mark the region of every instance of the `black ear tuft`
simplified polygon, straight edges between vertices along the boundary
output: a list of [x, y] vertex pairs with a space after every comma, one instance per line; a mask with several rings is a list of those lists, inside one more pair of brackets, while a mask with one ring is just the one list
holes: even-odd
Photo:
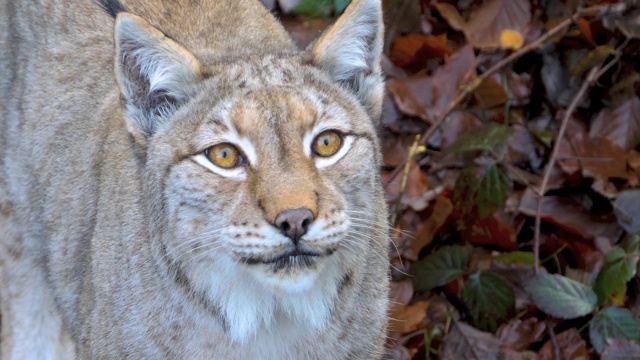
[[100, 5], [105, 12], [108, 13], [111, 17], [116, 18], [118, 14], [122, 12], [126, 12], [126, 10], [122, 4], [119, 0], [97, 0], [99, 5]]

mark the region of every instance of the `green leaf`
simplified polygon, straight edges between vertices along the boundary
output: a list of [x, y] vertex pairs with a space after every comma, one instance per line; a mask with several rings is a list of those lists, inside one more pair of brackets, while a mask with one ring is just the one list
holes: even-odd
[[634, 276], [638, 260], [638, 256], [633, 254], [627, 255], [623, 249], [619, 247], [614, 247], [605, 257], [605, 263], [594, 284], [594, 289], [598, 297], [598, 304], [606, 304], [610, 302], [617, 305], [621, 305], [624, 301], [624, 297], [627, 289], [626, 283]]
[[326, 17], [330, 15], [333, 7], [332, 0], [301, 0], [300, 3], [291, 11], [295, 14], [304, 16], [317, 18], [320, 17]]
[[628, 254], [633, 254], [638, 253], [638, 246], [640, 243], [640, 234], [636, 233], [636, 234], [629, 235], [625, 237], [620, 245], [625, 251]]
[[502, 254], [495, 257], [494, 260], [501, 263], [509, 265], [534, 265], [534, 254], [531, 252], [527, 252], [515, 251], [508, 253]]
[[557, 274], [541, 274], [528, 281], [525, 286], [526, 290], [531, 296], [536, 306], [544, 312], [554, 317], [562, 319], [571, 319], [583, 316], [592, 312], [597, 302], [597, 296], [592, 289], [576, 281]]
[[490, 272], [481, 272], [469, 276], [469, 282], [462, 294], [462, 298], [470, 313], [473, 319], [473, 325], [482, 330], [492, 332], [496, 332], [498, 323], [509, 318], [509, 312], [514, 309], [515, 301], [515, 295], [507, 280], [500, 275]]
[[491, 122], [477, 130], [468, 133], [462, 136], [455, 142], [445, 150], [445, 153], [458, 152], [464, 152], [474, 150], [490, 150], [497, 146], [506, 144], [512, 134], [512, 130], [507, 126]]
[[487, 216], [496, 211], [499, 207], [503, 205], [508, 195], [510, 185], [511, 181], [507, 172], [502, 167], [495, 163], [487, 169], [484, 175], [480, 178], [479, 189], [477, 195], [477, 205], [481, 216]]
[[351, 1], [352, 0], [335, 0], [334, 5], [334, 10], [336, 15], [340, 14], [344, 11]]
[[599, 313], [592, 318], [589, 327], [589, 334], [591, 342], [598, 353], [602, 353], [608, 339], [629, 340], [640, 340], [640, 321], [634, 318], [632, 313], [629, 310], [617, 307], [610, 307]]
[[511, 180], [507, 172], [499, 163], [494, 162], [486, 166], [471, 165], [462, 170], [456, 182], [453, 199], [455, 206], [467, 215], [476, 211], [482, 217], [486, 217], [499, 209], [504, 203], [508, 195], [511, 183]]
[[464, 267], [467, 261], [468, 254], [465, 248], [460, 246], [445, 246], [413, 265], [412, 270], [414, 275], [414, 285], [416, 290], [430, 290], [436, 287], [445, 285], [464, 273]]

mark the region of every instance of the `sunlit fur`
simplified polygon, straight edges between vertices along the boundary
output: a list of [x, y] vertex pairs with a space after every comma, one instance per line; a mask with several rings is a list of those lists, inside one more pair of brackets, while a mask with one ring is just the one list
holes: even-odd
[[[32, 2], [0, 0], [0, 310], [2, 317], [0, 348], [2, 359], [381, 359], [387, 323], [388, 265], [387, 212], [379, 179], [380, 149], [374, 130], [380, 113], [383, 84], [381, 80], [382, 17], [380, 0], [354, 0], [339, 21], [308, 49], [300, 52], [258, 0], [204, 0], [196, 7], [189, 0], [108, 2], [109, 15], [94, 1], [43, 0]], [[286, 256], [295, 246], [274, 224], [281, 211], [308, 208], [315, 216], [298, 245], [298, 256]], [[224, 170], [208, 160], [203, 151], [219, 143], [233, 143], [246, 161], [240, 166]], [[333, 156], [319, 157], [311, 151], [313, 138], [326, 129], [343, 133], [343, 145]]]

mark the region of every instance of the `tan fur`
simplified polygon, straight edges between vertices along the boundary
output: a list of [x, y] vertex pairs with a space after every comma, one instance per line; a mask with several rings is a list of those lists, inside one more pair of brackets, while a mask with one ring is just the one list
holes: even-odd
[[[338, 23], [306, 51], [298, 51], [283, 29], [257, 0], [123, 0], [124, 10], [114, 20], [93, 0], [0, 0], [0, 309], [2, 325], [0, 352], [3, 359], [374, 359], [382, 357], [386, 325], [388, 278], [386, 209], [378, 173], [380, 157], [375, 128], [380, 111], [383, 86], [379, 67], [382, 29], [380, 0], [354, 0]], [[309, 208], [314, 219], [297, 246], [274, 225], [279, 213], [295, 208]], [[204, 150], [223, 141], [237, 146], [248, 164], [228, 171], [207, 161]], [[320, 131], [340, 130], [345, 144], [333, 158], [320, 158], [311, 151], [311, 141]], [[296, 247], [314, 255], [272, 259]]]

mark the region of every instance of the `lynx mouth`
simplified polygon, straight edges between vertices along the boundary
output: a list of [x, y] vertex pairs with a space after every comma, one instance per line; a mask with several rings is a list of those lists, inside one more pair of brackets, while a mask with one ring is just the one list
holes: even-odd
[[273, 257], [264, 258], [262, 257], [249, 257], [243, 259], [245, 264], [252, 265], [260, 264], [271, 265], [274, 271], [286, 268], [291, 268], [295, 267], [300, 268], [306, 268], [311, 267], [316, 263], [319, 258], [331, 255], [335, 250], [329, 250], [325, 252], [317, 252], [300, 249], [297, 246], [296, 248], [285, 251]]

